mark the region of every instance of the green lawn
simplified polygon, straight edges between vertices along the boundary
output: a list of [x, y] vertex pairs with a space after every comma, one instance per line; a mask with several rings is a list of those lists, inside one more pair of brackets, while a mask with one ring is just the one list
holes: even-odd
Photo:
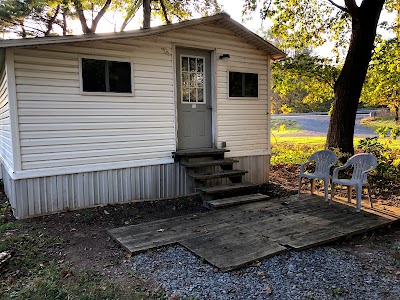
[[[285, 164], [299, 164], [307, 160], [310, 155], [316, 151], [324, 149], [326, 137], [299, 137], [277, 136], [271, 135], [272, 147], [272, 154], [271, 163], [274, 164], [282, 163]], [[390, 149], [400, 149], [400, 140], [393, 140], [386, 138], [384, 139], [380, 138], [379, 142], [386, 146]], [[354, 138], [354, 146], [356, 147], [361, 138]]]
[[291, 134], [299, 132], [301, 128], [297, 123], [295, 120], [285, 119], [272, 119], [271, 122], [271, 126], [272, 134], [280, 134], [278, 135], [287, 134]]
[[384, 117], [367, 117], [361, 120], [360, 123], [361, 124], [366, 127], [368, 127], [374, 130], [376, 130], [378, 128], [387, 126], [387, 127], [391, 128], [400, 126], [400, 124], [397, 124], [392, 116], [386, 116]]

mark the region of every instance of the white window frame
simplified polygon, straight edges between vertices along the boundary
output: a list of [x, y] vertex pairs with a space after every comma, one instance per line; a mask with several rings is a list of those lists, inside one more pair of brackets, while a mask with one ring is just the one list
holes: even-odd
[[[249, 71], [237, 70], [228, 70], [226, 75], [227, 79], [227, 97], [228, 99], [239, 100], [259, 100], [260, 98], [260, 74], [257, 70], [256, 72], [248, 70]], [[258, 78], [257, 86], [258, 92], [258, 96], [256, 97], [248, 97], [250, 96], [244, 97], [233, 97], [229, 96], [230, 85], [229, 74], [230, 72], [243, 73], [257, 74]]]
[[[194, 104], [203, 105], [207, 104], [206, 93], [206, 75], [207, 77], [206, 70], [206, 58], [203, 56], [190, 55], [186, 54], [181, 54], [180, 57], [180, 71], [179, 69], [180, 75], [180, 86], [181, 90], [180, 93], [181, 95], [180, 100], [182, 104]], [[182, 80], [183, 80], [182, 75], [182, 57], [195, 58], [199, 58], [203, 59], [203, 72], [204, 76], [203, 87], [203, 102], [189, 102], [183, 101], [183, 97], [182, 88], [183, 87]], [[188, 74], [189, 72], [189, 80], [190, 78], [190, 67], [188, 64], [189, 69]]]
[[[133, 69], [134, 65], [132, 59], [128, 59], [112, 57], [104, 56], [96, 56], [80, 55], [78, 56], [79, 68], [79, 75], [80, 93], [81, 95], [94, 96], [114, 96], [130, 97], [134, 95], [134, 83], [133, 76], [134, 74]], [[130, 63], [131, 68], [131, 92], [129, 93], [106, 92], [89, 92], [83, 91], [83, 78], [82, 59], [90, 59], [94, 60], [113, 61]]]

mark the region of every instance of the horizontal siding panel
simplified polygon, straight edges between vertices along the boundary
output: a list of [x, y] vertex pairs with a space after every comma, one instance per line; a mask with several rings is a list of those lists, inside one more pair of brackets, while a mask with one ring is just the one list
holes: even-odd
[[[38, 65], [48, 65], [66, 67], [78, 67], [78, 61], [76, 58], [67, 60], [59, 58], [49, 58], [50, 54], [49, 52], [49, 56], [45, 58], [41, 57], [36, 57], [20, 55], [16, 55], [15, 58], [15, 63], [27, 64]], [[26, 54], [29, 55], [29, 53]]]
[[89, 95], [80, 95], [58, 94], [48, 94], [26, 93], [18, 93], [17, 96], [19, 100], [36, 101], [58, 101], [79, 102], [83, 102], [88, 101], [94, 103], [98, 102], [115, 103], [153, 103], [174, 103], [174, 99], [170, 97], [158, 97], [154, 98], [149, 93], [147, 97], [140, 96], [139, 98], [136, 94], [134, 97], [122, 97], [102, 95], [93, 96]]
[[27, 92], [31, 93], [35, 93], [40, 94], [38, 93], [45, 94], [70, 94], [68, 95], [78, 94], [80, 91], [78, 87], [49, 87], [45, 86], [29, 85], [17, 85], [16, 89], [17, 93], [27, 93]]
[[39, 80], [45, 79], [46, 80], [63, 80], [61, 79], [68, 80], [78, 80], [79, 82], [79, 74], [74, 72], [72, 73], [51, 72], [49, 71], [27, 70], [19, 69], [15, 71], [16, 75], [16, 77], [18, 81], [20, 77], [26, 77]]
[[[118, 130], [121, 129], [129, 129], [136, 130], [140, 132], [143, 128], [174, 128], [174, 122], [163, 122], [156, 121], [152, 122], [136, 122], [114, 123], [71, 123], [67, 125], [56, 122], [50, 126], [47, 124], [20, 124], [20, 131], [45, 131], [51, 129], [55, 131], [82, 130], [89, 130], [87, 129], [96, 130], [102, 130], [105, 128]], [[118, 134], [118, 132], [115, 133]]]
[[42, 136], [46, 136], [47, 138], [26, 139], [22, 139], [21, 144], [23, 146], [42, 146], [69, 145], [78, 144], [105, 143], [118, 143], [119, 146], [128, 141], [144, 141], [148, 143], [152, 141], [163, 140], [170, 140], [174, 139], [174, 133], [172, 132], [154, 134], [157, 130], [153, 130], [153, 134], [149, 134], [144, 135], [139, 133], [130, 135], [111, 135], [91, 136], [93, 135], [82, 137], [62, 138], [49, 138], [46, 133], [41, 133]]
[[[164, 122], [174, 122], [174, 116], [159, 116], [156, 120], [151, 116], [112, 116], [109, 115], [105, 116], [84, 116], [80, 122], [87, 123], [93, 123], [97, 124], [101, 126], [101, 122], [119, 123], [130, 122], [134, 123], [143, 122], [153, 123]], [[58, 124], [62, 123], [64, 126], [64, 128], [68, 128], [70, 123], [75, 124], [78, 119], [74, 116], [20, 116], [20, 125], [27, 124]], [[68, 125], [65, 124], [68, 123]]]
[[51, 72], [70, 73], [79, 74], [79, 71], [77, 67], [63, 67], [57, 66], [43, 65], [23, 64], [19, 63], [15, 63], [15, 69], [21, 71], [25, 71], [29, 70], [36, 71], [47, 71]]
[[45, 109], [69, 109], [73, 108], [77, 110], [80, 109], [97, 109], [118, 110], [122, 109], [127, 110], [135, 110], [142, 111], [147, 108], [150, 111], [157, 110], [174, 111], [174, 105], [171, 103], [157, 103], [117, 102], [109, 103], [111, 102], [104, 102], [84, 101], [86, 97], [82, 97], [80, 102], [62, 101], [53, 100], [43, 101], [38, 100], [30, 101], [23, 100], [19, 101], [19, 108], [22, 109], [28, 108]]
[[69, 87], [74, 87], [79, 88], [80, 84], [78, 79], [76, 78], [72, 80], [58, 79], [43, 80], [43, 78], [35, 78], [21, 77], [21, 76], [16, 79], [16, 84], [19, 85], [28, 85], [33, 86], [31, 85], [39, 86], [60, 87], [58, 86]]
[[96, 120], [100, 117], [125, 116], [145, 117], [148, 116], [173, 116], [174, 111], [166, 110], [160, 110], [156, 109], [152, 110], [145, 110], [133, 109], [129, 110], [107, 109], [85, 109], [81, 108], [77, 109], [71, 109], [67, 108], [63, 109], [46, 109], [42, 108], [38, 109], [33, 108], [33, 109], [22, 108], [19, 110], [20, 116], [41, 116], [45, 115], [50, 116], [72, 116], [73, 120], [76, 120], [78, 116], [83, 116], [95, 119]]
[[118, 128], [118, 135], [116, 135], [114, 129], [90, 130], [51, 130], [47, 129], [42, 131], [25, 131], [21, 132], [20, 136], [22, 141], [27, 140], [34, 142], [35, 139], [46, 141], [48, 138], [51, 145], [52, 140], [56, 145], [59, 139], [72, 138], [77, 137], [76, 143], [80, 143], [80, 137], [90, 138], [93, 137], [93, 139], [102, 138], [108, 138], [112, 137], [117, 139], [121, 137], [128, 136], [132, 136], [132, 139], [137, 136], [143, 136], [163, 134], [174, 134], [174, 129], [167, 126], [161, 126], [159, 127], [156, 126], [147, 128], [140, 128], [140, 130], [135, 130], [131, 128], [125, 129]]
[[[47, 153], [45, 158], [42, 154], [27, 154], [23, 155], [25, 162], [32, 162], [44, 160], [46, 161], [55, 160], [65, 160], [72, 159], [87, 158], [113, 156], [121, 156], [137, 154], [158, 152], [173, 151], [174, 147], [170, 145], [159, 146], [155, 147], [151, 145], [146, 147], [136, 148], [129, 148], [109, 149], [95, 150], [66, 152], [52, 153]], [[170, 154], [163, 157], [169, 157], [172, 155]]]
[[71, 159], [44, 161], [24, 162], [22, 166], [24, 170], [30, 170], [48, 168], [64, 167], [77, 166], [85, 166], [93, 164], [99, 164], [117, 162], [122, 162], [126, 161], [128, 162], [136, 160], [141, 160], [163, 158], [167, 158], [171, 156], [171, 152], [176, 150], [173, 148], [169, 148], [167, 151], [161, 152], [141, 153], [135, 152], [131, 154], [121, 155], [116, 155], [108, 156], [103, 154], [97, 157], [87, 157]]
[[[68, 144], [45, 146], [33, 146], [27, 145], [23, 147], [22, 153], [23, 155], [40, 154], [44, 152], [48, 154], [51, 153], [61, 153], [85, 151], [90, 151], [100, 149], [102, 149], [102, 151], [116, 149], [130, 149], [137, 148], [146, 147], [150, 145], [153, 147], [159, 147], [169, 143], [172, 140], [170, 136], [158, 136], [155, 140], [147, 139], [149, 140], [125, 141], [119, 141], [111, 142], [104, 140], [100, 142], [96, 142], [76, 144]], [[47, 158], [51, 159], [51, 156]]]

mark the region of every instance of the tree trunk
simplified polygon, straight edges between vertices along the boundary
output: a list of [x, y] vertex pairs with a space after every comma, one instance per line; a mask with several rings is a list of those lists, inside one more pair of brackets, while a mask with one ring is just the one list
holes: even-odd
[[148, 0], [143, 0], [143, 28], [145, 29], [150, 28], [150, 26], [151, 10], [150, 3], [152, 1]]
[[400, 114], [399, 107], [397, 106], [395, 106], [395, 122], [398, 123], [399, 123], [400, 116], [399, 112]]
[[63, 6], [62, 15], [63, 20], [62, 22], [62, 26], [63, 36], [66, 36], [67, 34], [67, 8], [68, 10], [67, 6]]
[[354, 130], [357, 108], [368, 66], [371, 59], [376, 33], [376, 29], [379, 17], [385, 0], [364, 0], [360, 7], [346, 6], [352, 17], [352, 34], [349, 48], [343, 68], [339, 77], [335, 84], [334, 89], [335, 98], [329, 127], [326, 145], [327, 148], [336, 148], [345, 153], [354, 153], [353, 142]]
[[59, 13], [60, 9], [60, 4], [58, 4], [53, 15], [48, 21], [47, 25], [47, 29], [45, 33], [45, 36], [49, 36], [50, 35], [53, 28], [53, 25]]

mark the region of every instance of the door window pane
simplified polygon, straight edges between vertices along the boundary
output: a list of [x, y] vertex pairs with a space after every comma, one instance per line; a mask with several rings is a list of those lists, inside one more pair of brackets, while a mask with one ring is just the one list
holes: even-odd
[[181, 59], [182, 64], [181, 75], [181, 102], [200, 103], [205, 103], [204, 90], [204, 82], [205, 78], [204, 67], [204, 58], [200, 57], [194, 57], [182, 56]]

